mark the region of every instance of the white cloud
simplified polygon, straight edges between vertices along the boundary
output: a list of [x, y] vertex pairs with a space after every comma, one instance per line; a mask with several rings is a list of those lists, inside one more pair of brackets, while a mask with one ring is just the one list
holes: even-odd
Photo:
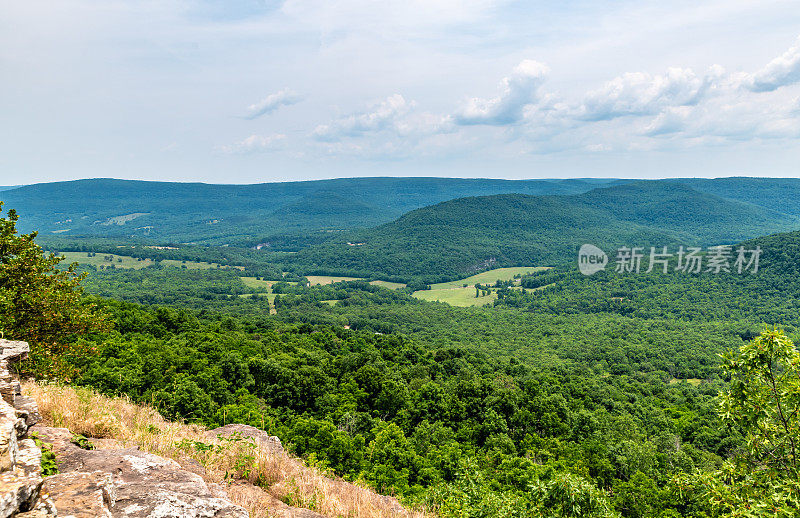
[[653, 75], [643, 72], [626, 73], [608, 82], [599, 89], [588, 93], [579, 106], [577, 116], [583, 120], [592, 121], [610, 120], [619, 117], [653, 115], [671, 107], [697, 105], [713, 84], [723, 73], [721, 67], [714, 66], [704, 77], [698, 77], [691, 69], [671, 68], [663, 75]]
[[480, 124], [500, 126], [516, 123], [522, 119], [525, 108], [536, 101], [539, 88], [544, 81], [549, 71], [547, 65], [531, 60], [523, 60], [514, 70], [512, 74], [502, 80], [502, 91], [499, 96], [490, 99], [470, 98], [454, 117], [456, 123], [462, 125], [476, 125]]
[[644, 133], [649, 136], [670, 135], [684, 130], [688, 119], [692, 113], [692, 108], [689, 106], [677, 106], [667, 108], [655, 117], [646, 127]]
[[219, 146], [217, 149], [226, 154], [247, 154], [272, 150], [277, 149], [281, 143], [285, 140], [286, 136], [282, 134], [276, 134], [264, 136], [254, 134], [240, 141], [230, 145]]
[[800, 135], [800, 105], [798, 100], [779, 93], [755, 93], [748, 88], [751, 75], [744, 72], [728, 73], [719, 65], [713, 65], [702, 75], [689, 68], [670, 67], [663, 73], [635, 72], [622, 74], [598, 88], [576, 96], [575, 100], [565, 99], [559, 91], [547, 92], [542, 86], [549, 69], [545, 64], [525, 59], [501, 83], [501, 92], [494, 98], [470, 98], [451, 115], [420, 112], [416, 103], [394, 94], [362, 111], [317, 126], [312, 135], [329, 154], [368, 157], [407, 157], [424, 152], [467, 155], [491, 150], [501, 156], [522, 153], [550, 154], [570, 151], [598, 153], [635, 151], [640, 152], [756, 140], [795, 138]]
[[318, 125], [313, 132], [313, 137], [320, 141], [334, 142], [347, 138], [369, 136], [384, 132], [394, 136], [412, 139], [418, 136], [446, 131], [449, 124], [448, 118], [433, 115], [428, 113], [420, 113], [416, 111], [416, 102], [407, 100], [400, 94], [394, 94], [371, 106], [367, 110], [339, 118], [327, 124]]
[[750, 78], [748, 88], [755, 92], [771, 92], [781, 87], [800, 82], [800, 38], [798, 38], [796, 44], [785, 52], [784, 54], [774, 59]]
[[269, 95], [260, 101], [247, 107], [248, 114], [246, 118], [253, 119], [273, 112], [282, 106], [287, 106], [295, 104], [302, 100], [302, 96], [291, 90], [286, 88], [275, 93]]
[[[279, 149], [268, 157], [282, 178], [356, 174], [569, 174], [562, 164], [590, 151], [594, 160], [618, 161], [611, 174], [640, 174], [622, 154], [631, 149], [670, 150], [692, 146], [704, 160], [676, 161], [680, 165], [705, 162], [708, 174], [747, 171], [741, 163], [759, 164], [751, 172], [797, 174], [800, 139], [793, 140], [798, 122], [797, 37], [800, 11], [792, 0], [752, 0], [579, 2], [512, 2], [505, 0], [418, 0], [378, 2], [370, 0], [240, 0], [217, 10], [212, 0], [162, 1], [33, 0], [9, 3], [0, 20], [0, 66], [6, 73], [0, 86], [5, 124], [0, 133], [0, 168], [13, 184], [20, 175], [28, 180], [104, 174], [109, 169], [133, 177], [169, 169], [168, 179], [264, 180], [263, 157], [256, 152]], [[510, 70], [528, 56], [553, 67], [547, 78]], [[703, 85], [708, 65], [719, 62], [732, 72]], [[560, 155], [549, 171], [534, 167], [545, 154]], [[392, 169], [371, 163], [384, 157], [409, 161]], [[300, 90], [306, 100], [287, 109], [293, 93], [282, 86]], [[165, 153], [163, 144], [177, 141], [180, 147]], [[659, 165], [664, 174], [686, 173]], [[363, 107], [364, 99], [379, 99], [375, 106]], [[402, 104], [393, 103], [392, 93], [402, 93]], [[41, 141], [52, 143], [42, 154]]]
[[343, 117], [331, 123], [317, 126], [313, 133], [318, 140], [337, 140], [343, 137], [351, 136], [357, 136], [366, 132], [376, 132], [394, 126], [401, 117], [408, 113], [413, 106], [413, 102], [407, 102], [401, 94], [395, 94], [372, 106], [366, 111]]
[[673, 134], [686, 139], [718, 138], [730, 141], [744, 141], [762, 139], [797, 138], [800, 134], [800, 120], [796, 113], [792, 113], [791, 105], [784, 102], [782, 98], [775, 99], [732, 90], [701, 106], [679, 111], [674, 110], [663, 118], [660, 114], [654, 122], [662, 122], [662, 132], [656, 127], [650, 129], [653, 136]]

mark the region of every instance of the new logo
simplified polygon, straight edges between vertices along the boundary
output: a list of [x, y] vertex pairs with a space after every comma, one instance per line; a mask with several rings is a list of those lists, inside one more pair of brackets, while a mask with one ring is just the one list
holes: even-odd
[[608, 263], [608, 257], [604, 251], [594, 245], [588, 244], [583, 244], [579, 250], [578, 257], [578, 266], [581, 273], [588, 276], [604, 269]]

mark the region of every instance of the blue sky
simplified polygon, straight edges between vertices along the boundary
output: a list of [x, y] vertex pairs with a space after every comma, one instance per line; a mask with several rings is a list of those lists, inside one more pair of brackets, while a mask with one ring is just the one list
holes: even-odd
[[800, 12], [796, 1], [580, 1], [402, 0], [232, 0], [46, 1], [5, 2], [0, 20], [0, 185], [94, 177], [235, 183], [355, 176], [442, 176], [520, 178], [555, 177], [800, 176]]

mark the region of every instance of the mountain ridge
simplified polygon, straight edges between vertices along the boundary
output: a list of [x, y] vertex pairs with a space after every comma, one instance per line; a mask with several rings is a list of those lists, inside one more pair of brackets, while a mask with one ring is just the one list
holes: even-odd
[[[362, 275], [366, 272], [424, 278], [427, 283], [468, 275], [490, 263], [494, 266], [551, 266], [572, 262], [581, 244], [592, 243], [605, 248], [627, 246], [704, 245], [724, 244], [798, 227], [799, 219], [752, 205], [725, 199], [676, 184], [640, 182], [596, 189], [583, 194], [540, 196], [512, 194], [459, 198], [409, 212], [394, 221], [368, 230], [357, 231], [302, 250], [291, 260], [307, 267], [313, 266]], [[344, 246], [347, 240], [365, 243], [358, 247]]]

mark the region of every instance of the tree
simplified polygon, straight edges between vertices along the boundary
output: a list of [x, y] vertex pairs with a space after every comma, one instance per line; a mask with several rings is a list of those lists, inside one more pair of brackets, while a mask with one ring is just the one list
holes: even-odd
[[[81, 353], [74, 339], [91, 332], [108, 328], [106, 317], [94, 305], [83, 300], [80, 284], [85, 274], [77, 274], [77, 262], [65, 269], [55, 268], [64, 259], [52, 253], [45, 255], [42, 249], [34, 242], [37, 232], [19, 235], [16, 228], [18, 216], [13, 209], [7, 211], [7, 217], [0, 217], [0, 331], [7, 338], [28, 341], [31, 345], [31, 361], [28, 367], [33, 374], [52, 376], [69, 376], [70, 369], [66, 367], [70, 357]], [[2, 215], [2, 202], [0, 202], [0, 215]]]
[[733, 517], [794, 517], [800, 507], [800, 468], [797, 457], [800, 438], [800, 355], [792, 342], [781, 330], [766, 330], [755, 340], [742, 346], [737, 353], [723, 355], [723, 369], [730, 378], [730, 388], [719, 396], [720, 418], [732, 426], [740, 427], [745, 436], [745, 450], [724, 463], [721, 469], [715, 472], [695, 474], [695, 481], [688, 477], [678, 478], [677, 485], [683, 491], [697, 492], [706, 498], [715, 516]]
[[547, 483], [539, 482], [533, 486], [533, 492], [540, 504], [539, 510], [542, 516], [548, 518], [612, 518], [618, 516], [612, 509], [606, 494], [596, 488], [589, 482], [575, 475], [563, 473], [557, 475]]

